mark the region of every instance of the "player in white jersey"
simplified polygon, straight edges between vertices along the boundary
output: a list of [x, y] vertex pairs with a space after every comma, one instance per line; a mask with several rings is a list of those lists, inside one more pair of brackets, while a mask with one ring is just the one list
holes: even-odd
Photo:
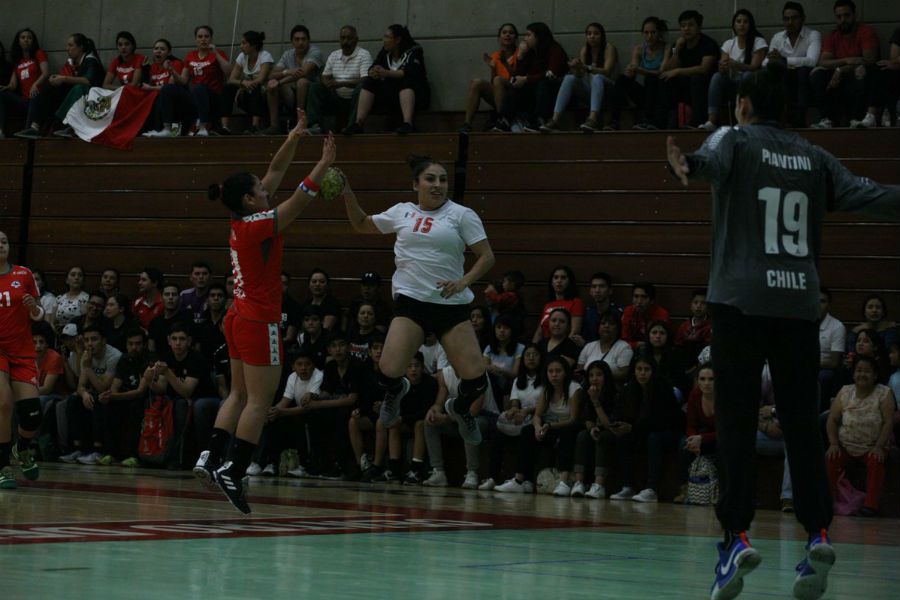
[[[392, 281], [392, 292], [395, 303], [395, 317], [390, 324], [380, 362], [379, 384], [386, 391], [380, 417], [384, 427], [391, 427], [400, 417], [400, 401], [411, 387], [404, 375], [408, 363], [431, 331], [436, 335], [461, 380], [457, 397], [446, 405], [446, 411], [462, 422], [466, 441], [477, 444], [482, 438], [474, 418], [481, 408], [477, 401], [489, 386], [482, 351], [470, 322], [468, 306], [475, 296], [468, 287], [485, 276], [494, 263], [494, 256], [481, 221], [474, 211], [448, 199], [448, 175], [445, 167], [432, 158], [412, 156], [408, 160], [418, 201], [400, 203], [377, 215], [367, 215], [361, 208], [349, 185], [344, 190], [345, 205], [350, 223], [357, 232], [373, 234], [397, 234], [394, 247], [396, 269]], [[467, 273], [464, 269], [464, 253], [467, 246], [478, 258]]]

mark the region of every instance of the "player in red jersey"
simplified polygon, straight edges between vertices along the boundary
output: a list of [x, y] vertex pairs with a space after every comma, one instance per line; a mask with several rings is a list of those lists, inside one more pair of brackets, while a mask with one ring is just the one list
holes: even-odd
[[[306, 115], [298, 109], [298, 122], [274, 157], [265, 176], [261, 179], [247, 172], [233, 174], [220, 185], [210, 186], [209, 197], [220, 201], [231, 211], [230, 251], [234, 278], [234, 302], [225, 317], [224, 324], [232, 375], [231, 389], [217, 416], [208, 450], [202, 452], [193, 471], [208, 487], [218, 484], [235, 507], [245, 514], [249, 513], [243, 478], [257, 444], [278, 384], [282, 367], [283, 351], [279, 327], [281, 319], [281, 276], [284, 239], [282, 233], [316, 195], [325, 172], [335, 159], [336, 149], [332, 135], [325, 139], [321, 159], [289, 199], [270, 209], [269, 198], [275, 193], [293, 158], [300, 138], [306, 135]], [[233, 440], [226, 456], [229, 439]]]
[[[31, 270], [9, 263], [9, 241], [6, 233], [0, 232], [0, 489], [13, 489], [17, 487], [15, 477], [10, 465], [10, 456], [18, 459], [24, 476], [30, 480], [37, 480], [39, 469], [30, 450], [30, 443], [41, 424], [41, 410], [37, 385], [37, 374], [36, 354], [31, 332], [31, 320], [40, 321], [45, 314], [38, 301], [39, 293]], [[19, 419], [18, 440], [15, 447], [11, 440], [11, 420], [14, 405]]]

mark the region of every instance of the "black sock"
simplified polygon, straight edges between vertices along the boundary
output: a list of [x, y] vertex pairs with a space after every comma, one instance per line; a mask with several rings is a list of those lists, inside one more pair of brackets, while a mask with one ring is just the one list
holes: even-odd
[[0, 443], [0, 468], [4, 467], [9, 466], [10, 462], [10, 455], [12, 447], [12, 441]]
[[385, 390], [386, 395], [395, 396], [402, 390], [402, 377], [388, 377], [379, 371], [377, 375], [377, 383], [381, 388]]
[[396, 475], [400, 473], [401, 469], [401, 459], [389, 459], [387, 465], [388, 463], [388, 470], [392, 472], [392, 474]]
[[27, 438], [19, 434], [16, 445], [18, 452], [27, 451], [30, 447], [33, 438]]
[[241, 477], [250, 464], [253, 454], [257, 447], [257, 444], [235, 437], [231, 449], [229, 458], [232, 462], [234, 468]]
[[413, 458], [411, 467], [413, 471], [419, 474], [423, 474], [426, 469], [426, 465], [424, 460], [420, 459]]
[[220, 465], [225, 454], [228, 444], [231, 439], [231, 434], [224, 430], [219, 428], [214, 428], [209, 441], [209, 462], [213, 465]]

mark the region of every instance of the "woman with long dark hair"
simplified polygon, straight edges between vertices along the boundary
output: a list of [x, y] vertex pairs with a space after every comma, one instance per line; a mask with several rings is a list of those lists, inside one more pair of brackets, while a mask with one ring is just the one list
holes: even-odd
[[167, 39], [161, 38], [154, 42], [148, 76], [149, 81], [141, 84], [141, 88], [146, 91], [160, 91], [155, 101], [153, 121], [156, 129], [145, 132], [144, 137], [174, 137], [182, 134], [180, 126], [173, 128], [173, 124], [185, 121], [191, 109], [190, 95], [187, 86], [188, 80], [183, 62], [172, 54], [172, 44]]
[[537, 342], [550, 336], [549, 319], [550, 313], [557, 308], [564, 308], [571, 315], [571, 331], [580, 333], [585, 309], [584, 303], [579, 297], [577, 284], [573, 270], [568, 265], [559, 265], [552, 270], [548, 279], [548, 285], [547, 302], [544, 304], [538, 326], [531, 340]]
[[33, 100], [44, 87], [50, 75], [47, 55], [41, 48], [36, 34], [29, 28], [23, 28], [16, 32], [10, 50], [10, 61], [12, 69], [7, 85], [0, 85], [0, 138], [5, 136], [3, 130], [8, 110], [26, 115], [25, 126], [29, 128], [33, 120]]
[[492, 107], [492, 115], [486, 130], [493, 128], [497, 118], [497, 111], [502, 104], [518, 59], [518, 31], [515, 25], [511, 23], [504, 23], [498, 30], [499, 49], [490, 54], [484, 53], [482, 57], [490, 72], [489, 78], [473, 78], [469, 85], [466, 107], [465, 120], [459, 131], [467, 134], [472, 128], [472, 122], [482, 100]]
[[119, 54], [110, 62], [103, 83], [105, 89], [113, 90], [125, 85], [140, 87], [142, 80], [142, 68], [146, 59], [143, 55], [135, 53], [137, 45], [134, 35], [127, 31], [121, 31], [116, 36], [116, 46]]
[[[621, 119], [621, 113], [628, 98], [638, 107], [641, 116], [635, 119], [634, 129], [643, 130], [664, 128], [666, 119], [665, 104], [661, 100], [659, 75], [666, 50], [666, 41], [665, 37], [668, 27], [666, 21], [654, 16], [650, 16], [643, 20], [641, 32], [644, 41], [633, 48], [630, 62], [616, 80], [611, 100], [612, 122], [619, 123]], [[643, 77], [642, 83], [637, 80], [639, 76]]]
[[223, 115], [223, 128], [227, 126], [227, 118], [231, 113], [236, 100], [238, 107], [251, 116], [251, 124], [246, 133], [255, 134], [260, 132], [261, 120], [267, 110], [266, 99], [266, 86], [274, 61], [273, 56], [263, 48], [265, 33], [251, 30], [243, 34], [240, 46], [241, 52], [238, 56], [228, 78], [225, 93], [225, 115]]
[[[576, 497], [584, 496], [595, 499], [606, 498], [605, 482], [608, 471], [610, 450], [616, 440], [612, 430], [612, 418], [616, 395], [616, 387], [609, 364], [601, 360], [596, 360], [586, 367], [583, 388], [585, 393], [584, 412], [584, 428], [577, 434], [575, 450], [575, 481], [571, 490], [571, 496]], [[585, 465], [594, 464], [594, 479], [589, 488], [585, 491]], [[590, 458], [593, 449], [593, 462]]]

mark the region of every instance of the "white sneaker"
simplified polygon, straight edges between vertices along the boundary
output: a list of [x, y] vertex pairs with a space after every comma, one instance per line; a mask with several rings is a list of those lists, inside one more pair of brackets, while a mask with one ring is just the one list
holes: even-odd
[[523, 489], [524, 493], [529, 494], [531, 494], [535, 492], [535, 488], [533, 483], [530, 481], [526, 480], [523, 484]]
[[553, 492], [553, 496], [558, 497], [566, 497], [570, 496], [572, 490], [570, 486], [566, 483], [562, 481], [559, 481]]
[[707, 121], [698, 127], [698, 129], [709, 131], [715, 130], [717, 126], [713, 123], [711, 121]]
[[658, 502], [658, 497], [656, 492], [652, 489], [646, 488], [639, 493], [633, 496], [632, 499], [633, 501], [643, 503], [654, 503]]
[[300, 478], [304, 478], [308, 476], [306, 469], [301, 465], [296, 468], [288, 471], [287, 470], [287, 475], [294, 477]]
[[817, 123], [813, 124], [809, 127], [819, 129], [829, 129], [833, 127], [832, 121], [827, 118], [823, 118]]
[[59, 457], [61, 461], [65, 463], [72, 464], [76, 463], [78, 459], [82, 456], [82, 451], [76, 450], [68, 454]]
[[478, 486], [477, 490], [487, 491], [494, 490], [496, 486], [496, 481], [492, 478], [488, 478]]
[[572, 487], [572, 491], [571, 496], [574, 498], [581, 498], [584, 494], [584, 483], [580, 481], [576, 481]]
[[478, 488], [478, 474], [473, 471], [467, 471], [464, 481], [461, 487], [464, 489], [474, 489]]
[[276, 476], [276, 469], [274, 463], [269, 463], [264, 467], [262, 471], [262, 475], [269, 476]]
[[867, 112], [865, 116], [862, 120], [851, 120], [850, 125], [851, 128], [873, 128], [877, 126], [876, 118], [874, 114]]
[[510, 131], [513, 133], [524, 133], [524, 125], [521, 120], [516, 120], [511, 124]]
[[597, 499], [602, 499], [606, 497], [606, 492], [605, 487], [599, 484], [593, 483], [590, 488], [585, 494], [585, 496], [590, 498]]
[[100, 460], [103, 456], [98, 452], [92, 452], [92, 453], [78, 457], [77, 460], [78, 463], [86, 465], [94, 465], [99, 464]]
[[494, 487], [494, 492], [509, 493], [525, 493], [526, 491], [524, 483], [519, 483], [514, 477], [502, 484]]
[[443, 470], [439, 470], [435, 469], [432, 473], [429, 478], [422, 482], [422, 485], [428, 487], [446, 487], [448, 483], [446, 476]]
[[883, 127], [890, 128], [892, 125], [891, 115], [889, 109], [884, 109], [882, 114], [881, 125]]
[[623, 489], [609, 497], [612, 500], [632, 500], [635, 494], [634, 489], [628, 486], [621, 488]]
[[173, 133], [169, 130], [165, 129], [159, 130], [152, 130], [144, 133], [142, 137], [155, 138], [160, 138], [173, 137]]
[[246, 470], [245, 474], [248, 476], [256, 476], [261, 474], [262, 470], [260, 465], [256, 462], [252, 462]]

